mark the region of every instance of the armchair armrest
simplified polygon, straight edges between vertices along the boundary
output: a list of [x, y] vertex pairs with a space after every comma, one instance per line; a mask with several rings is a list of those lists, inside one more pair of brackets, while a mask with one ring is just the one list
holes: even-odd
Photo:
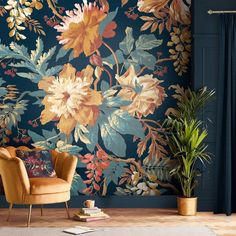
[[66, 181], [70, 184], [72, 183], [73, 177], [76, 169], [77, 163], [77, 159], [79, 159], [75, 156], [72, 156], [67, 153], [60, 153], [54, 150], [51, 151], [52, 155], [53, 165], [55, 170], [58, 177]]
[[0, 152], [0, 174], [2, 178], [4, 188], [6, 196], [8, 202], [15, 203], [21, 203], [23, 200], [25, 194], [30, 194], [30, 184], [26, 169], [22, 160], [17, 157], [9, 157], [6, 155], [3, 154], [5, 153]]

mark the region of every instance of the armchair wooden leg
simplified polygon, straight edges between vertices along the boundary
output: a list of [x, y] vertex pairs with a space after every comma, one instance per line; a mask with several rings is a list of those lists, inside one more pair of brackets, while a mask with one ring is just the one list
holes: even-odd
[[43, 216], [43, 205], [41, 205], [41, 216]]
[[32, 208], [32, 204], [30, 204], [29, 207], [28, 218], [27, 227], [31, 226], [30, 225], [31, 216]]
[[10, 219], [11, 212], [13, 205], [14, 204], [10, 203], [8, 213], [7, 221], [11, 220]]
[[68, 204], [69, 203], [65, 202], [65, 206], [68, 218], [69, 219], [70, 219], [69, 208], [68, 209]]

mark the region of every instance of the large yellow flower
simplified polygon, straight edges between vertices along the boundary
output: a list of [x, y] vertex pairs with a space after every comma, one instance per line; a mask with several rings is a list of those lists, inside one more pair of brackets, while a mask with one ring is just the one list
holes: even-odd
[[41, 114], [41, 123], [45, 124], [53, 120], [59, 120], [58, 127], [59, 130], [68, 136], [75, 127], [77, 122], [82, 125], [94, 125], [96, 121], [99, 114], [98, 106], [102, 104], [102, 96], [100, 92], [91, 89], [90, 87], [93, 81], [92, 77], [93, 71], [92, 67], [88, 66], [81, 72], [79, 76], [76, 76], [76, 69], [70, 64], [66, 64], [63, 68], [58, 77], [51, 76], [49, 77], [45, 77], [39, 82], [38, 87], [46, 91], [47, 95], [45, 97], [42, 102], [45, 107]]
[[[124, 85], [118, 95], [122, 97], [127, 100], [132, 100], [133, 102], [128, 106], [121, 108], [127, 110], [130, 114], [139, 116], [147, 116], [154, 113], [155, 109], [161, 105], [166, 95], [163, 87], [160, 86], [161, 81], [157, 79], [153, 78], [153, 76], [147, 74], [143, 76], [137, 77], [134, 67], [130, 65], [130, 67], [121, 77], [117, 76], [116, 78], [121, 85]], [[139, 87], [141, 91], [136, 91], [131, 88]]]
[[[59, 25], [55, 26], [58, 32], [61, 32], [61, 36], [57, 36], [60, 44], [63, 44], [65, 49], [70, 49], [71, 47], [74, 51], [74, 57], [78, 57], [83, 51], [86, 56], [93, 54], [102, 44], [102, 36], [99, 32], [99, 25], [104, 19], [107, 15], [107, 7], [104, 6], [99, 8], [94, 1], [94, 5], [93, 3], [87, 3], [87, 0], [83, 0], [84, 4], [82, 7], [78, 4], [75, 4], [76, 9], [72, 11], [66, 11], [67, 16], [64, 17], [64, 21]], [[111, 37], [112, 31], [116, 26], [113, 21], [112, 29], [109, 29], [110, 33], [108, 33], [108, 37]], [[107, 32], [103, 32], [105, 33], [104, 37], [106, 38]], [[110, 25], [106, 27], [112, 27]]]

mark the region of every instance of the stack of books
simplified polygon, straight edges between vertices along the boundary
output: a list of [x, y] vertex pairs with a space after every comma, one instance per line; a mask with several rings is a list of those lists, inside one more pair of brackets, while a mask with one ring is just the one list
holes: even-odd
[[78, 213], [76, 213], [74, 214], [74, 218], [75, 220], [87, 222], [101, 220], [110, 218], [109, 215], [105, 214], [102, 210], [96, 207], [92, 207], [94, 208], [81, 208]]

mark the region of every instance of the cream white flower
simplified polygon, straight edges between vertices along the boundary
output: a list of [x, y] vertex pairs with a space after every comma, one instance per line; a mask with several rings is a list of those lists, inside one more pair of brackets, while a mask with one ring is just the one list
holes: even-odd
[[84, 98], [88, 95], [90, 84], [78, 77], [73, 80], [69, 80], [68, 78], [61, 78], [57, 77], [52, 83], [53, 84], [49, 87], [48, 91], [50, 95], [48, 99], [48, 100], [52, 105], [50, 109], [50, 111], [54, 113], [59, 117], [64, 114], [65, 118], [68, 118], [70, 115], [73, 116], [76, 114], [77, 107], [81, 105], [81, 103], [86, 99]]
[[87, 66], [85, 69], [80, 72], [79, 77], [75, 68], [70, 64], [65, 64], [62, 70], [57, 78], [53, 76], [48, 77], [44, 77], [38, 84], [39, 88], [44, 90], [47, 94], [42, 102], [45, 107], [41, 114], [41, 123], [45, 124], [53, 120], [60, 120], [57, 126], [60, 131], [68, 136], [70, 134], [77, 124], [77, 123], [83, 126], [94, 125], [98, 117], [100, 112], [99, 107], [102, 103], [103, 98], [101, 92], [91, 89], [91, 87], [93, 80], [92, 76], [93, 74], [93, 70], [91, 66]]

